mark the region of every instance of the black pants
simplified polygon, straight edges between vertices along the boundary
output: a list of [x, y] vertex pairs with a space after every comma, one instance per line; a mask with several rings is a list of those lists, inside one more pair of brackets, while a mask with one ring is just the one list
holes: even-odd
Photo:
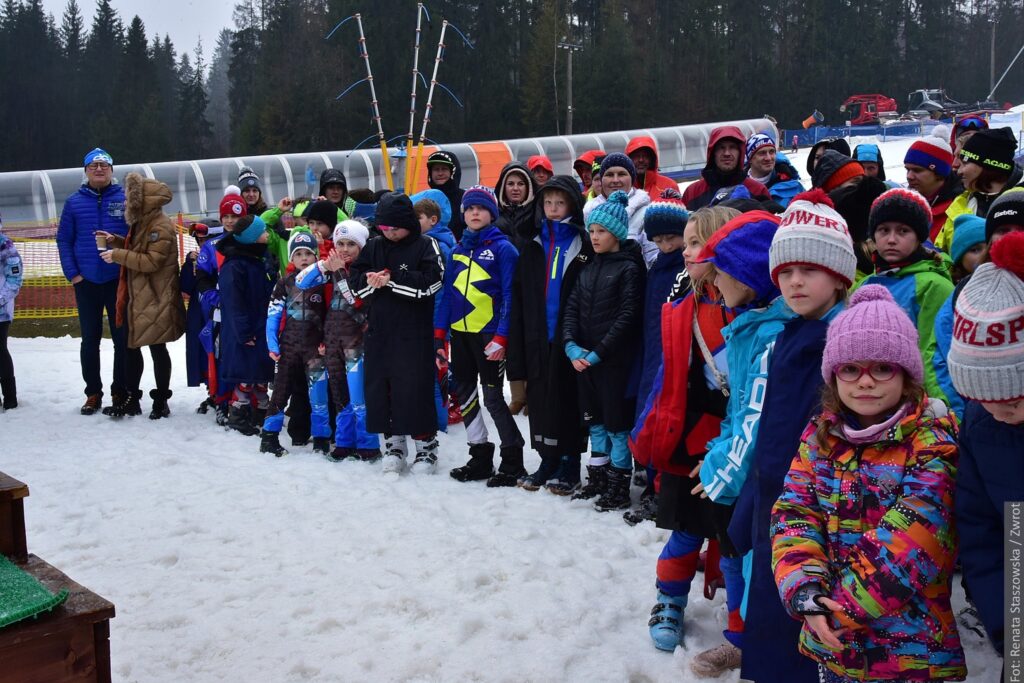
[[[171, 360], [165, 344], [155, 344], [148, 347], [153, 361], [156, 389], [160, 391], [167, 391], [169, 388], [171, 372]], [[127, 359], [126, 366], [126, 383], [128, 391], [138, 391], [139, 389], [144, 368], [144, 362], [141, 348], [137, 349], [128, 348], [126, 353]]]
[[86, 395], [103, 394], [103, 385], [100, 374], [100, 345], [102, 337], [104, 311], [106, 314], [114, 348], [113, 377], [110, 392], [120, 394], [126, 390], [125, 374], [126, 368], [126, 326], [116, 327], [115, 322], [118, 279], [98, 284], [84, 280], [74, 285], [75, 296], [82, 338], [80, 350], [80, 360]]
[[0, 323], [0, 380], [10, 379], [14, 378], [14, 370], [13, 361], [8, 349], [8, 338], [11, 321], [7, 321]]
[[505, 361], [490, 361], [486, 357], [483, 350], [493, 337], [489, 334], [451, 332], [451, 368], [469, 445], [488, 442], [488, 432], [481, 413], [478, 383], [482, 386], [483, 403], [490, 414], [499, 433], [501, 448], [522, 448], [525, 442], [504, 399], [503, 389]]

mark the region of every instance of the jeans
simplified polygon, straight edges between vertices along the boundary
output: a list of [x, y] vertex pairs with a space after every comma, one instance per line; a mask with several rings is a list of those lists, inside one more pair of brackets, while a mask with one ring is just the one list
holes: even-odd
[[82, 337], [80, 352], [80, 360], [86, 395], [103, 394], [103, 384], [100, 374], [100, 345], [103, 329], [103, 316], [105, 310], [114, 346], [114, 358], [113, 379], [110, 393], [124, 395], [126, 390], [125, 381], [126, 359], [126, 329], [115, 325], [117, 287], [119, 282], [115, 279], [109, 282], [99, 284], [84, 280], [74, 285], [78, 314]]

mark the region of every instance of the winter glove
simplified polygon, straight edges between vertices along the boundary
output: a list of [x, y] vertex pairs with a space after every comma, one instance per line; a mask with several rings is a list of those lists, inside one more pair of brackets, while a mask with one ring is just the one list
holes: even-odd
[[584, 359], [592, 366], [598, 364], [601, 360], [599, 356], [592, 350], [585, 355]]
[[577, 345], [575, 342], [570, 341], [565, 343], [565, 352], [570, 361], [580, 360], [585, 358], [588, 352]]
[[791, 609], [797, 614], [805, 616], [808, 615], [831, 615], [832, 611], [824, 606], [819, 602], [820, 598], [824, 598], [828, 597], [821, 585], [816, 583], [810, 583], [799, 588], [791, 600]]
[[527, 409], [526, 380], [514, 380], [510, 382], [511, 401], [508, 405], [509, 410], [514, 416], [521, 412], [528, 414]]

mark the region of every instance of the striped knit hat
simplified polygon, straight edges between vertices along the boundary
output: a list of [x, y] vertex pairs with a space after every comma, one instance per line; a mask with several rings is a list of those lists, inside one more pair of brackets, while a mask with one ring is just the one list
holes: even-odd
[[817, 266], [831, 273], [851, 286], [856, 275], [856, 258], [851, 237], [845, 220], [835, 210], [833, 202], [821, 189], [815, 189], [795, 196], [781, 217], [781, 223], [772, 240], [769, 255], [769, 265], [772, 279], [778, 286], [778, 273], [786, 266], [792, 264], [805, 264]]
[[828, 328], [821, 369], [825, 382], [830, 382], [836, 367], [848, 363], [857, 363], [866, 361], [887, 362], [899, 365], [912, 377], [919, 382], [923, 382], [924, 373], [922, 359], [918, 346], [918, 333], [916, 327], [885, 286], [868, 284], [861, 287], [851, 296], [847, 308], [836, 316]]
[[755, 133], [748, 138], [745, 144], [745, 159], [748, 166], [751, 159], [757, 151], [764, 147], [776, 147], [775, 141], [768, 135], [764, 133]]
[[873, 202], [869, 217], [869, 234], [872, 238], [879, 223], [896, 222], [906, 225], [911, 228], [922, 243], [928, 240], [932, 221], [931, 207], [925, 198], [918, 192], [903, 188], [893, 188], [883, 193]]
[[628, 195], [621, 190], [617, 190], [603, 203], [593, 209], [588, 218], [588, 226], [594, 224], [600, 225], [610, 232], [621, 242], [628, 238], [628, 215], [627, 211]]
[[496, 221], [500, 214], [497, 203], [497, 199], [493, 190], [487, 186], [479, 185], [475, 185], [467, 189], [463, 195], [461, 206], [461, 211], [464, 213], [470, 206], [479, 206], [489, 211], [492, 217], [492, 221]]
[[753, 290], [758, 302], [767, 302], [780, 295], [780, 291], [769, 276], [768, 260], [769, 250], [780, 221], [778, 216], [763, 210], [756, 210], [743, 213], [733, 218], [715, 232], [704, 246], [697, 258], [697, 263], [710, 262], [719, 270], [727, 274]]
[[649, 204], [644, 215], [644, 230], [648, 238], [652, 240], [656, 235], [683, 235], [689, 218], [689, 214], [684, 203], [677, 199], [660, 199]]
[[956, 390], [967, 399], [992, 402], [1013, 401], [1024, 397], [1024, 233], [1010, 233], [993, 243], [990, 249], [991, 262], [980, 265], [961, 292], [956, 302], [952, 343], [948, 357], [949, 371]]
[[904, 163], [922, 167], [933, 172], [940, 177], [945, 178], [950, 174], [953, 160], [953, 151], [948, 143], [938, 137], [930, 136], [913, 142], [904, 158]]

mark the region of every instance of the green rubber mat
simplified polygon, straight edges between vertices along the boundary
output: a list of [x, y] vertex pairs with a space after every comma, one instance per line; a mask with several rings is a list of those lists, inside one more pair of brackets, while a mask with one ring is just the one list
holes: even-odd
[[68, 596], [67, 588], [55, 595], [48, 590], [36, 579], [15, 565], [4, 555], [0, 554], [0, 628], [50, 610], [64, 602]]

